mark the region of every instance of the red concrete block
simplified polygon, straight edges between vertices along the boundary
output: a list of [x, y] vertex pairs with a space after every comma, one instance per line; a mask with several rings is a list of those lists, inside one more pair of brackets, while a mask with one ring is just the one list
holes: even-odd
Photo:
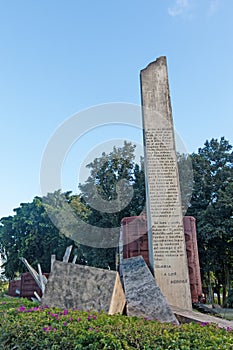
[[201, 296], [202, 292], [202, 287], [200, 271], [199, 259], [197, 242], [196, 227], [196, 221], [194, 217], [190, 216], [185, 216], [183, 219], [185, 238], [186, 244], [186, 248], [188, 264], [189, 271], [190, 285], [192, 300], [192, 302], [198, 302], [198, 297]]

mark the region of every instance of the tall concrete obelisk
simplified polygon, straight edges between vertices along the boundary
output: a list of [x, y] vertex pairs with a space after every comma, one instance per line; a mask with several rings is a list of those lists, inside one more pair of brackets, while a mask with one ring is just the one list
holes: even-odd
[[174, 135], [174, 131], [170, 98], [169, 89], [166, 57], [160, 57], [156, 61], [149, 64], [145, 69], [141, 71], [141, 88], [143, 112], [144, 143], [145, 153], [145, 168], [147, 188], [147, 201], [149, 236], [149, 248], [151, 269], [154, 273], [157, 283], [169, 304], [185, 309], [191, 310], [191, 300], [188, 269], [182, 217], [182, 210], [177, 162]]

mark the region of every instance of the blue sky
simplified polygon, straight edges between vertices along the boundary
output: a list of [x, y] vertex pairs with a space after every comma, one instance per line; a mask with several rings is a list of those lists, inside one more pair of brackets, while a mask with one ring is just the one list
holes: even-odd
[[[13, 208], [18, 207], [21, 202], [30, 202], [34, 196], [40, 195], [40, 169], [42, 156], [48, 142], [57, 127], [72, 115], [91, 106], [112, 102], [122, 102], [140, 104], [140, 91], [139, 72], [150, 62], [163, 55], [167, 56], [174, 123], [176, 129], [190, 153], [203, 146], [206, 139], [224, 136], [233, 144], [233, 43], [232, 0], [122, 0], [114, 1], [44, 0], [36, 1], [22, 0], [0, 1], [0, 113], [1, 119], [0, 154], [1, 160], [0, 183], [0, 217], [10, 215]], [[83, 145], [77, 145], [73, 157], [75, 164], [69, 163], [63, 172], [72, 175], [74, 185], [77, 163], [87, 156], [90, 138], [95, 144], [95, 135], [86, 139]], [[64, 190], [73, 189], [69, 179], [64, 181]], [[102, 132], [104, 142], [106, 132]], [[79, 155], [78, 149], [83, 150]]]

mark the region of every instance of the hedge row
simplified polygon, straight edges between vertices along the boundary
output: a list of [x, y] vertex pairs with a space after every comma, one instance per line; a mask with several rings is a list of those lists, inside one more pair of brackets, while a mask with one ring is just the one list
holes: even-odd
[[148, 350], [181, 349], [186, 350], [191, 349], [195, 350], [202, 349], [233, 349], [233, 331], [230, 329], [219, 328], [215, 325], [207, 324], [187, 324], [176, 326], [143, 319], [118, 315], [110, 316], [101, 312], [99, 313], [88, 310], [85, 313], [78, 310], [62, 310], [53, 308], [43, 307], [24, 299], [18, 299], [6, 298], [0, 300], [0, 350], [43, 350], [47, 349], [52, 350], [61, 350], [110, 349], [141, 349]]

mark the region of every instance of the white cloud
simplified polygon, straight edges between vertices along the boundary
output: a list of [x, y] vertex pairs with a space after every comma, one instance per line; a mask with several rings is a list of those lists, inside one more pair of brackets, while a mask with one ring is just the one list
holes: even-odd
[[168, 11], [169, 15], [174, 17], [180, 15], [184, 14], [190, 7], [190, 5], [189, 0], [176, 0], [176, 2], [173, 7], [168, 8]]
[[219, 0], [211, 0], [210, 3], [208, 13], [210, 15], [212, 15], [217, 12], [218, 8], [219, 8], [220, 2]]

